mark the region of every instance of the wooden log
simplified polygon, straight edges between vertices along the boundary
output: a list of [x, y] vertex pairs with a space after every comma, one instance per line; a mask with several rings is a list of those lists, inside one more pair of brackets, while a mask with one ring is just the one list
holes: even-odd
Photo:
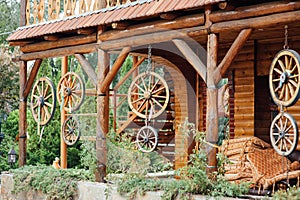
[[177, 39], [174, 39], [173, 42], [185, 57], [187, 60], [193, 67], [196, 71], [201, 77], [204, 81], [205, 83], [206, 81], [206, 66], [200, 59], [197, 55], [189, 46], [185, 41]]
[[[215, 23], [224, 21], [237, 20], [235, 19], [250, 18], [260, 16], [269, 15], [267, 14], [281, 13], [300, 9], [300, 2], [294, 2], [278, 1], [276, 2], [266, 3], [259, 6], [255, 5], [242, 7], [237, 9], [233, 11], [227, 12], [222, 11], [218, 12], [215, 12], [210, 15], [210, 20]], [[227, 2], [224, 4], [228, 4]]]
[[223, 75], [224, 75], [236, 56], [247, 40], [250, 36], [252, 32], [252, 29], [243, 29], [235, 40], [223, 59], [222, 61], [218, 66], [215, 72], [214, 73], [214, 79], [215, 83], [217, 83], [221, 80]]
[[133, 26], [125, 30], [117, 31], [119, 30], [107, 31], [102, 33], [98, 35], [99, 40], [104, 41], [109, 40], [113, 40], [117, 39], [130, 37], [135, 35], [139, 35], [148, 33], [162, 31], [171, 30], [190, 27], [199, 26], [204, 24], [204, 15], [202, 14], [196, 14], [198, 15], [193, 15], [181, 17], [175, 20], [170, 21], [162, 20], [155, 22], [145, 23]]
[[106, 170], [107, 154], [106, 139], [106, 135], [109, 129], [109, 94], [108, 90], [102, 91], [100, 90], [102, 83], [106, 76], [109, 70], [109, 57], [108, 53], [103, 51], [99, 49], [98, 52], [98, 60], [97, 93], [104, 95], [97, 96], [97, 109], [96, 144], [96, 150], [97, 164], [95, 172], [95, 178], [97, 182], [105, 182]]
[[136, 61], [134, 65], [127, 73], [116, 85], [113, 90], [115, 91], [118, 90], [118, 89], [127, 79], [137, 68], [139, 66], [140, 66], [145, 59], [145, 57], [140, 58], [137, 62]]
[[75, 56], [81, 65], [84, 70], [87, 74], [91, 80], [92, 83], [96, 88], [97, 84], [97, 76], [94, 69], [82, 54], [75, 54]]
[[252, 29], [257, 29], [267, 27], [277, 26], [281, 24], [282, 25], [300, 20], [300, 10], [296, 10], [298, 11], [285, 12], [285, 13], [272, 14], [265, 16], [251, 18], [234, 20], [230, 21], [227, 21], [213, 24], [210, 28], [211, 32], [216, 33], [224, 32], [229, 31], [234, 31], [251, 28]]
[[[208, 38], [207, 51], [207, 100], [206, 123], [206, 139], [209, 143], [216, 144], [218, 140], [218, 115], [217, 117], [218, 109], [218, 102], [217, 104], [218, 91], [214, 79], [214, 72], [217, 67], [217, 62], [218, 40], [218, 36], [215, 34], [209, 34]], [[217, 149], [209, 145], [206, 145], [205, 149], [207, 156], [207, 172], [210, 173], [217, 170], [217, 161], [216, 157]]]
[[26, 135], [27, 119], [26, 115], [27, 111], [27, 99], [23, 97], [23, 92], [25, 88], [27, 73], [27, 62], [22, 62], [20, 63], [19, 80], [20, 90], [19, 95], [20, 99], [19, 108], [19, 153], [18, 162], [20, 167], [25, 165], [26, 163], [26, 151], [27, 147], [26, 143], [27, 139]]
[[[60, 165], [62, 169], [66, 169], [67, 167], [67, 144], [64, 142], [63, 137], [63, 132], [61, 128], [60, 146]], [[65, 56], [63, 58], [62, 56], [61, 74], [63, 77], [68, 71], [68, 58], [69, 57]], [[60, 110], [61, 118], [61, 127], [67, 119], [67, 114], [65, 110], [63, 109]]]
[[131, 48], [129, 47], [124, 47], [118, 57], [113, 65], [111, 70], [110, 70], [105, 78], [102, 83], [102, 85], [100, 91], [103, 93], [108, 89], [110, 85], [118, 71], [121, 67], [127, 57], [129, 53]]
[[34, 64], [32, 68], [29, 76], [27, 81], [26, 82], [23, 92], [23, 97], [26, 98], [27, 98], [31, 89], [37, 74], [39, 69], [42, 62], [42, 59], [37, 59]]
[[70, 47], [66, 47], [48, 50], [46, 51], [42, 51], [30, 53], [26, 53], [16, 57], [13, 59], [15, 62], [22, 61], [26, 61], [38, 59], [62, 56], [67, 56], [75, 54], [84, 54], [94, 52], [98, 49], [97, 48], [98, 44], [94, 43], [95, 44], [89, 44], [81, 45]]
[[[30, 44], [23, 46], [19, 49], [24, 53], [29, 53], [34, 52], [43, 51], [51, 49], [54, 49], [62, 47], [74, 46], [96, 42], [96, 33], [89, 35], [83, 35], [72, 37], [66, 38], [62, 38], [58, 39], [58, 38], [52, 40], [46, 41]], [[55, 36], [51, 36], [52, 39]]]

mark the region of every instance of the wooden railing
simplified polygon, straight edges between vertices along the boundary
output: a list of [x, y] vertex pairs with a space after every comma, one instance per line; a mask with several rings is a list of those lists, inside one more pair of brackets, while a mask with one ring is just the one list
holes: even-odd
[[26, 25], [41, 23], [47, 21], [59, 19], [75, 15], [89, 12], [99, 10], [103, 8], [107, 8], [117, 6], [135, 1], [136, 0], [27, 0], [26, 9]]

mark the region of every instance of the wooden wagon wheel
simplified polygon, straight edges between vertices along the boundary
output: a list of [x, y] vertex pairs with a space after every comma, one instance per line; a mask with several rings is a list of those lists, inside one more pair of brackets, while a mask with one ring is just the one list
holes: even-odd
[[32, 90], [31, 99], [31, 110], [35, 121], [41, 125], [45, 125], [50, 122], [54, 115], [56, 104], [55, 88], [53, 83], [49, 78], [45, 77], [41, 77], [34, 85]]
[[65, 111], [70, 112], [77, 111], [83, 102], [85, 95], [85, 86], [83, 81], [79, 75], [75, 73], [71, 72], [68, 72], [61, 78], [58, 84], [57, 91], [57, 97], [59, 104], [63, 107]]
[[79, 124], [78, 120], [73, 117], [68, 117], [65, 122], [64, 122], [62, 127], [63, 137], [64, 142], [68, 145], [73, 145], [79, 140], [80, 136]]
[[136, 77], [132, 82], [129, 88], [128, 93], [128, 102], [131, 110], [138, 116], [142, 118], [154, 118], [160, 115], [166, 108], [168, 104], [169, 100], [169, 90], [168, 86], [166, 82], [162, 77], [157, 74], [153, 72], [144, 72]]
[[300, 92], [299, 88], [300, 86], [299, 82], [300, 74], [300, 56], [296, 51], [288, 49], [284, 49], [278, 53], [273, 60], [271, 66], [269, 74], [269, 84], [271, 95], [274, 101], [277, 105], [281, 106], [281, 105], [286, 107], [291, 106], [296, 103], [299, 98]]
[[158, 134], [156, 130], [152, 127], [147, 125], [141, 128], [137, 134], [136, 139], [136, 143], [140, 151], [144, 152], [146, 153], [151, 152], [157, 147], [158, 141]]
[[272, 122], [270, 130], [270, 133], [271, 143], [273, 147], [278, 154], [286, 156], [292, 153], [295, 149], [298, 143], [298, 128], [297, 124], [294, 119], [290, 114], [283, 112], [281, 112], [276, 116]]

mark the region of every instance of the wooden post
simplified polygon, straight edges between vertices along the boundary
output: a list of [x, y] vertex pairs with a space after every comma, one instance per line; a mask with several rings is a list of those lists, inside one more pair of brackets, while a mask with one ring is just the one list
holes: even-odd
[[[63, 139], [63, 133], [61, 128], [61, 137], [60, 150], [60, 165], [62, 169], [66, 169], [67, 167], [67, 146]], [[68, 71], [68, 56], [64, 56], [63, 58], [62, 56], [62, 62], [61, 75], [64, 76]], [[63, 109], [61, 109], [61, 127], [65, 121], [67, 117], [66, 116], [66, 111]], [[61, 91], [56, 91], [59, 92]]]
[[[217, 65], [218, 38], [217, 34], [208, 34], [207, 61], [207, 105], [206, 128], [206, 141], [212, 144], [216, 144], [218, 140], [218, 117], [217, 113], [218, 113], [217, 107], [218, 91], [216, 85], [214, 81], [214, 70], [216, 69]], [[207, 163], [207, 172], [209, 173], [217, 170], [217, 162], [216, 157], [217, 149], [210, 145], [206, 145]]]
[[26, 163], [26, 136], [27, 118], [26, 114], [27, 110], [27, 97], [26, 99], [23, 95], [23, 91], [24, 91], [27, 78], [27, 62], [24, 61], [20, 63], [20, 71], [19, 76], [20, 80], [19, 81], [20, 85], [19, 98], [20, 96], [19, 113], [19, 165], [20, 167], [25, 165]]
[[96, 142], [96, 148], [97, 166], [95, 176], [97, 182], [105, 182], [106, 170], [107, 153], [106, 142], [106, 134], [108, 133], [109, 125], [109, 91], [107, 87], [104, 92], [100, 90], [103, 86], [102, 84], [109, 71], [109, 57], [108, 53], [100, 49], [98, 51], [98, 72], [97, 77], [98, 81], [97, 88], [97, 119]]
[[[24, 98], [23, 93], [27, 79], [27, 62], [25, 61], [21, 61], [23, 62], [20, 62], [19, 82], [20, 86], [19, 91], [19, 96], [20, 100], [19, 105], [19, 159], [18, 157], [19, 165], [20, 167], [25, 165], [26, 163], [26, 136], [27, 118], [26, 114], [27, 110], [27, 100], [28, 99]], [[20, 3], [20, 26], [25, 26], [26, 24], [26, 5], [27, 1], [25, 0], [21, 0]]]

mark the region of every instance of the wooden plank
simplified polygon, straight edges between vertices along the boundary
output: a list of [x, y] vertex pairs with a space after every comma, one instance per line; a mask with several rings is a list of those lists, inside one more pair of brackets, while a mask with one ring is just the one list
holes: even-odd
[[172, 39], [173, 42], [185, 57], [187, 60], [193, 67], [196, 71], [201, 77], [204, 81], [206, 84], [206, 66], [200, 59], [197, 55], [189, 46], [185, 41], [178, 39]]
[[91, 80], [92, 83], [96, 88], [97, 84], [97, 76], [94, 69], [82, 54], [75, 54], [75, 56], [88, 76]]

